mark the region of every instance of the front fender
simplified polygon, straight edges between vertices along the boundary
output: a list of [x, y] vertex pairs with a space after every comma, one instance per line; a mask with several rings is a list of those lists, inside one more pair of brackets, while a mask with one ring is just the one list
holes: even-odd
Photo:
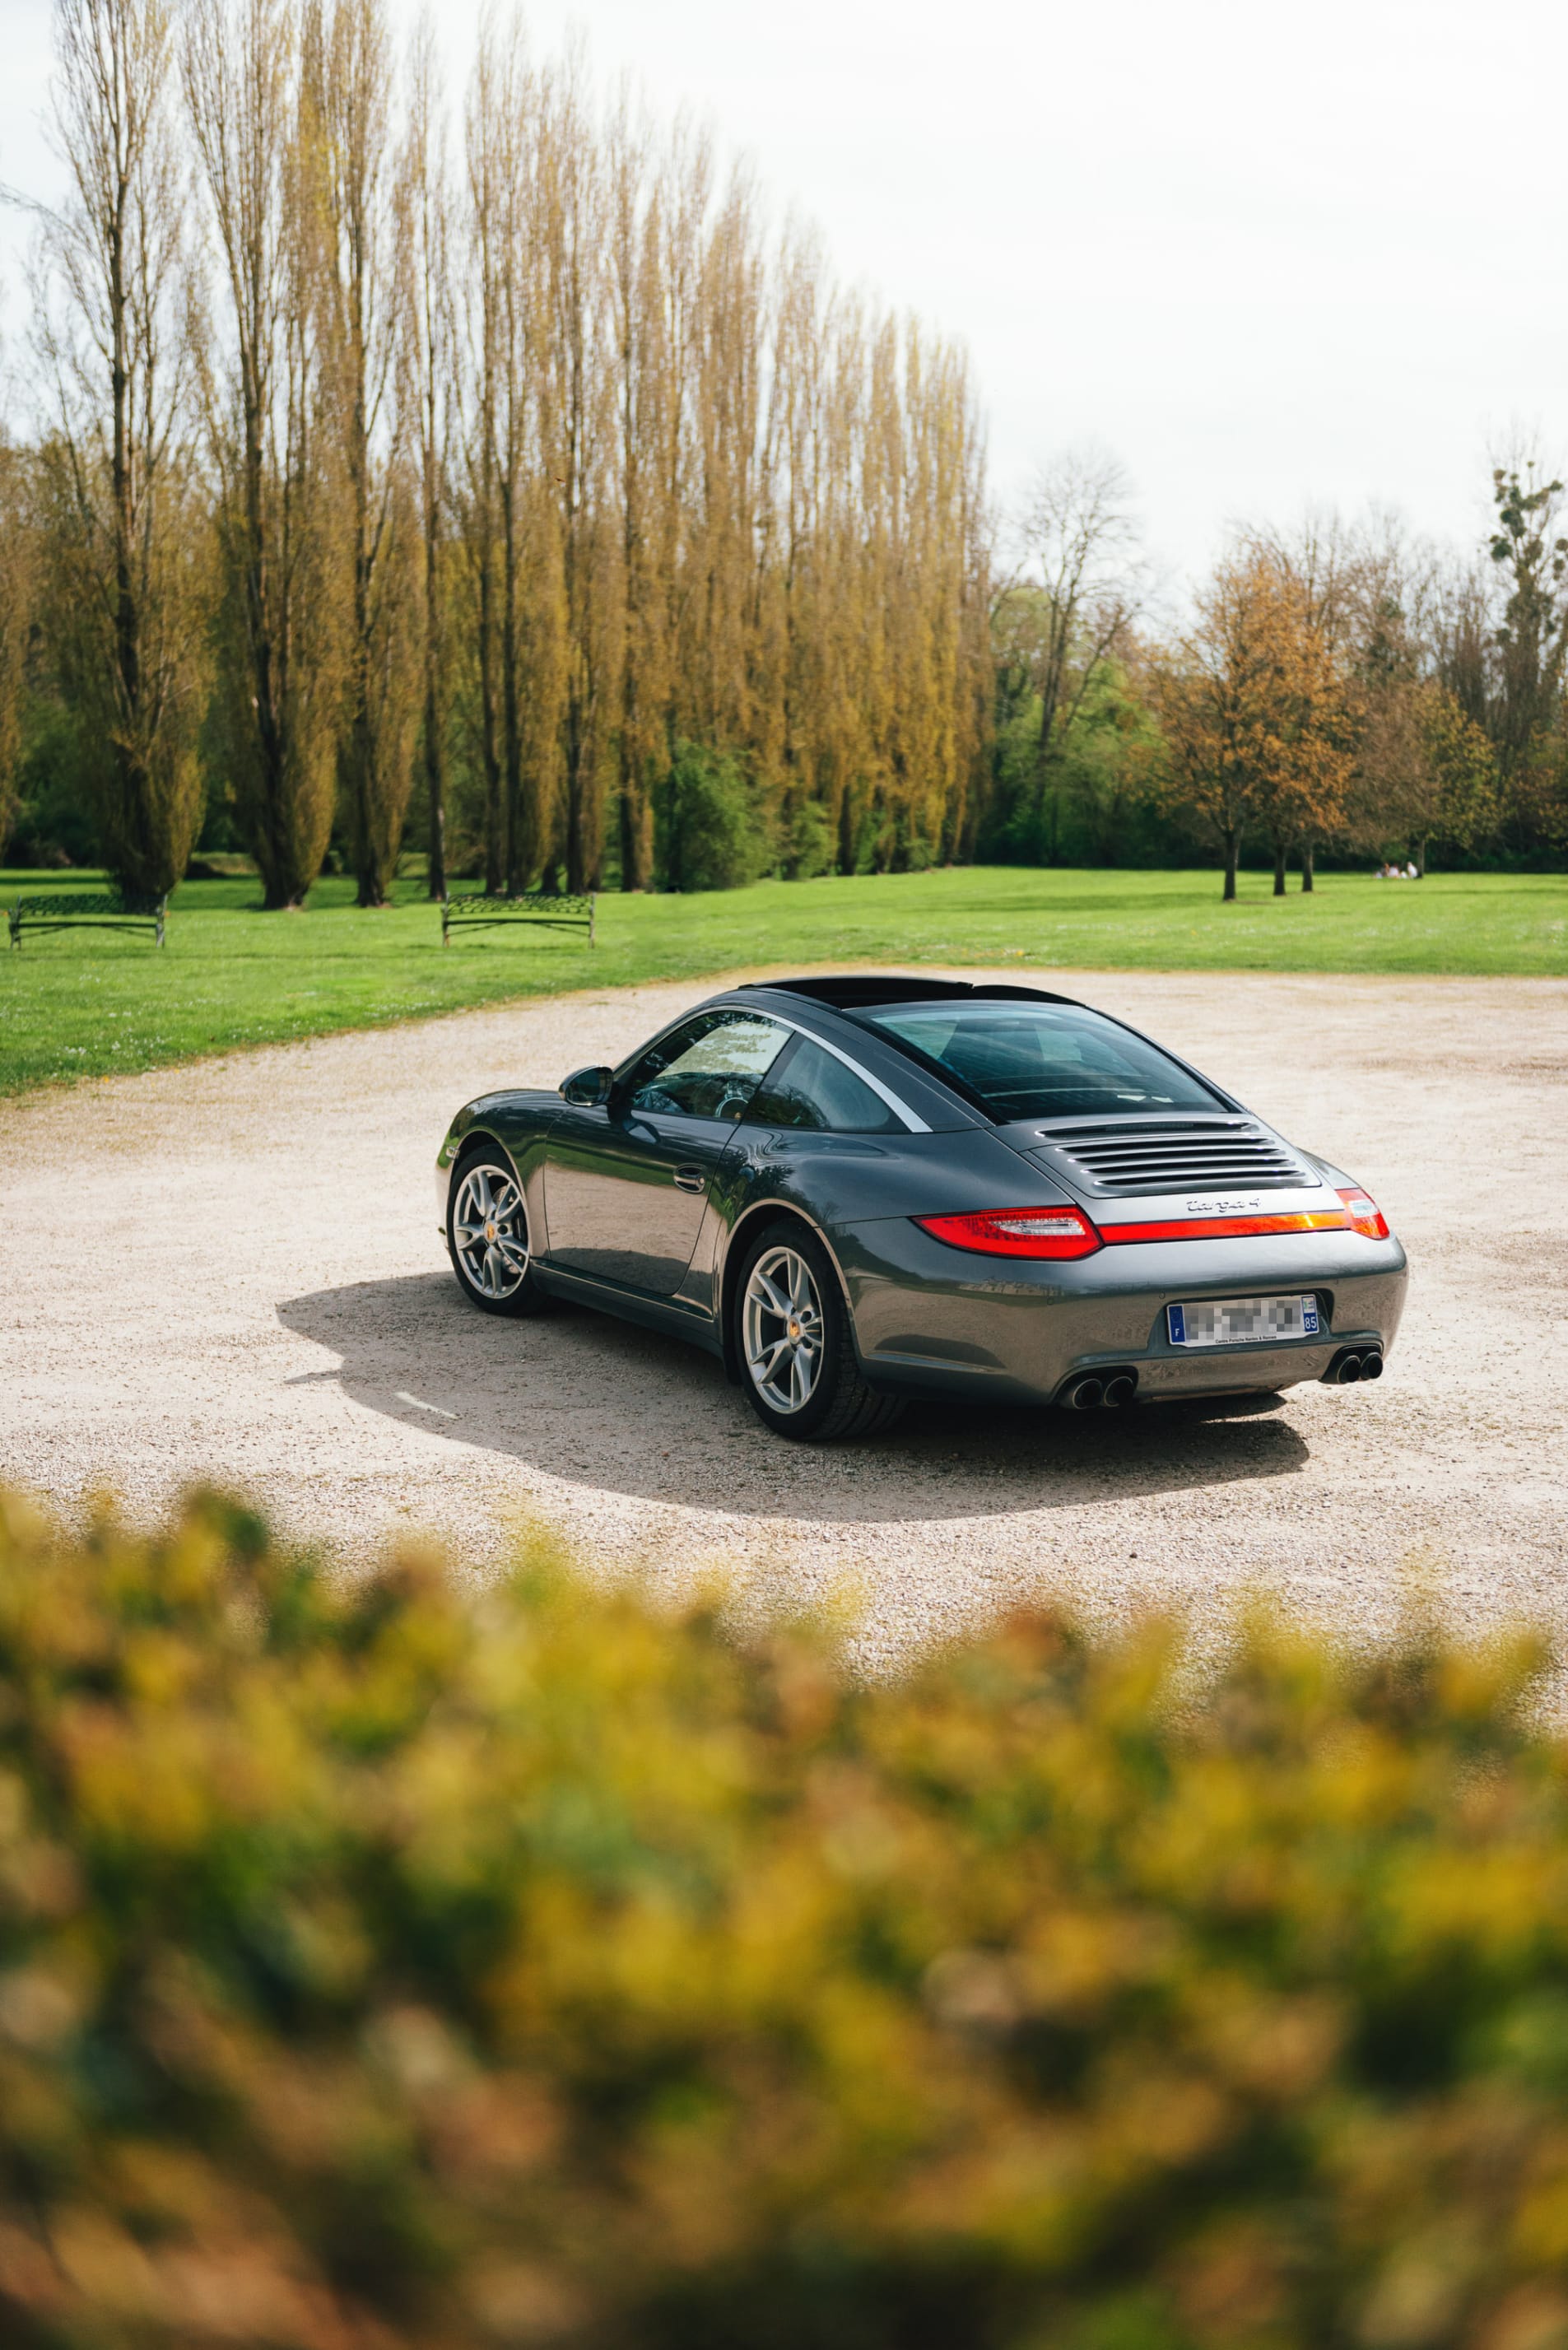
[[561, 1105], [556, 1096], [510, 1093], [479, 1097], [463, 1107], [453, 1118], [438, 1150], [433, 1174], [439, 1226], [444, 1239], [452, 1170], [468, 1141], [482, 1137], [494, 1142], [508, 1158], [524, 1192], [533, 1251], [541, 1254], [547, 1246], [543, 1176], [543, 1146]]

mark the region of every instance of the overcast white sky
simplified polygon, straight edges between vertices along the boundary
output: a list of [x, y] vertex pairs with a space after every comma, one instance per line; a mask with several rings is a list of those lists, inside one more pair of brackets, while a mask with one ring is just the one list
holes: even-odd
[[[1397, 504], [1419, 528], [1469, 540], [1481, 519], [1487, 445], [1521, 425], [1553, 452], [1568, 442], [1568, 171], [1557, 129], [1568, 73], [1568, 11], [1542, 0], [1122, 0], [1114, 9], [1038, 0], [608, 0], [540, 1], [525, 14], [539, 47], [578, 24], [603, 74], [631, 68], [661, 111], [687, 102], [754, 160], [774, 202], [817, 221], [840, 271], [967, 338], [991, 425], [993, 486], [1003, 493], [1063, 442], [1092, 436], [1118, 452], [1134, 476], [1156, 553], [1182, 570], [1202, 564], [1230, 517], [1291, 519], [1308, 502]], [[0, 179], [47, 196], [56, 174], [37, 126], [48, 70], [49, 0], [0, 0]], [[21, 321], [19, 225], [0, 213], [0, 271], [12, 359]], [[458, 78], [472, 46], [480, 0], [441, 0], [435, 16]]]

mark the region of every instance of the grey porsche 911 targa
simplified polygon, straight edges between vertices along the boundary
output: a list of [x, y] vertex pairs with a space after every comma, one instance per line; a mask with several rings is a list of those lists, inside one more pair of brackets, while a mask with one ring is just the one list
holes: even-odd
[[826, 1441], [886, 1427], [911, 1396], [1093, 1408], [1378, 1378], [1401, 1317], [1407, 1258], [1372, 1199], [1344, 1171], [1286, 1141], [1212, 1081], [1124, 1024], [1072, 1000], [1025, 987], [857, 975], [741, 985], [681, 1015], [618, 1067], [581, 1068], [552, 1093], [507, 1090], [472, 1100], [453, 1119], [436, 1162], [441, 1224], [461, 1290], [482, 1311], [518, 1316], [570, 1297], [692, 1341], [721, 1357], [768, 1427], [787, 1438]]

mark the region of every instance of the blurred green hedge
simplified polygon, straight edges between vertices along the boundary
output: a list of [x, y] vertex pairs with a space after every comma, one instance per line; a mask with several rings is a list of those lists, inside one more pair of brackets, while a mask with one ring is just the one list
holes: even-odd
[[0, 2340], [11, 2350], [213, 2344], [348, 2350], [560, 2344], [587, 2350], [1326, 2350], [1337, 2345], [1546, 2350], [1568, 2341], [1568, 1779], [1563, 1749], [1529, 1727], [1533, 1650], [1466, 1655], [1414, 1635], [1397, 1657], [1354, 1663], [1267, 1623], [1252, 1627], [1201, 1706], [1186, 1703], [1169, 1633], [1091, 1640], [1045, 1615], [1018, 1621], [896, 1687], [856, 1687], [805, 1633], [739, 1647], [707, 1613], [662, 1617], [633, 1593], [587, 1586], [541, 1551], [483, 1594], [417, 1557], [342, 1588], [216, 1502], [149, 1544], [104, 1524], [84, 1544], [58, 1539], [13, 1501], [0, 1530]]

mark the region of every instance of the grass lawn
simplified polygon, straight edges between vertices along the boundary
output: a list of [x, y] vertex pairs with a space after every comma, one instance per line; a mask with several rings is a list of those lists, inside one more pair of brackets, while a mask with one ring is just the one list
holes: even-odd
[[[193, 1055], [572, 988], [717, 973], [747, 966], [916, 963], [1009, 965], [1047, 981], [1053, 966], [1471, 974], [1568, 973], [1568, 877], [1446, 876], [1395, 885], [1362, 876], [1322, 876], [1314, 894], [1273, 900], [1268, 875], [1243, 875], [1239, 902], [1222, 905], [1217, 874], [978, 868], [893, 877], [825, 879], [691, 897], [601, 897], [595, 950], [574, 934], [516, 926], [459, 934], [443, 952], [438, 915], [416, 881], [400, 883], [396, 906], [377, 914], [356, 910], [349, 880], [323, 879], [304, 913], [263, 915], [254, 879], [187, 882], [175, 895], [163, 951], [144, 936], [88, 931], [26, 939], [0, 971], [0, 1094], [54, 1080], [140, 1069]], [[100, 876], [0, 873], [0, 906], [26, 887], [101, 887]]]

